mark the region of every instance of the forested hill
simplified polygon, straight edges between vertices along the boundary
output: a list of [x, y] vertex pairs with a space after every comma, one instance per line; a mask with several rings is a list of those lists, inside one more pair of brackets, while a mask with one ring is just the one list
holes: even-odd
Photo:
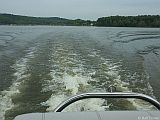
[[144, 15], [142, 16], [114, 16], [106, 17], [98, 18], [98, 20], [96, 22], [96, 26], [114, 27], [160, 27], [160, 16], [158, 15]]
[[160, 27], [160, 16], [158, 15], [150, 15], [132, 16], [116, 16], [104, 17], [98, 18], [98, 20], [97, 21], [83, 20], [79, 19], [73, 20], [63, 18], [55, 17], [36, 17], [24, 16], [9, 14], [0, 14], [0, 25], [56, 25], [73, 26], [96, 26], [113, 27]]
[[55, 17], [36, 17], [24, 16], [9, 14], [0, 14], [0, 25], [65, 25], [80, 26], [87, 26], [91, 25], [92, 21], [86, 20], [77, 19], [75, 20], [71, 20], [63, 18]]

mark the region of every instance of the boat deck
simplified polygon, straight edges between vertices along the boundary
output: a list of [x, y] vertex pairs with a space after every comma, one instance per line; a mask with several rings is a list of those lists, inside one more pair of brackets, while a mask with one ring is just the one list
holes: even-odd
[[59, 112], [41, 113], [34, 113], [21, 115], [17, 116], [14, 120], [160, 120], [160, 112], [158, 111], [110, 111], [106, 112]]

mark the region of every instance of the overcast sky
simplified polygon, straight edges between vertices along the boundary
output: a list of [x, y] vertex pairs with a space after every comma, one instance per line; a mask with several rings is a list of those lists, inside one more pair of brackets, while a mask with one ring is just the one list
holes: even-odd
[[47, 17], [54, 16], [72, 19], [76, 19], [78, 18], [83, 19], [87, 19], [96, 20], [98, 17], [116, 15], [132, 15], [153, 14], [160, 15], [160, 0], [0, 0], [0, 13], [9, 13], [21, 15], [38, 16]]

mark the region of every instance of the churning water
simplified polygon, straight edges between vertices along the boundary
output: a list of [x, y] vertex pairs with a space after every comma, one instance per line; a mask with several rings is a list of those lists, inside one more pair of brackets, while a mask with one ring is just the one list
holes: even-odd
[[[70, 96], [86, 92], [106, 92], [108, 86], [113, 85], [117, 86], [117, 91], [123, 92], [128, 91], [143, 93], [154, 97], [158, 100], [160, 100], [160, 88], [159, 90], [160, 82], [160, 29], [156, 28], [109, 28], [87, 27], [71, 27], [27, 26], [0, 26], [0, 120], [12, 120], [15, 116], [26, 113], [37, 112], [42, 112], [53, 111], [58, 104]], [[120, 109], [141, 109], [145, 106], [147, 110], [151, 107], [141, 101], [131, 100], [115, 100], [93, 99], [89, 99], [80, 101], [69, 107], [64, 111], [90, 111]]]

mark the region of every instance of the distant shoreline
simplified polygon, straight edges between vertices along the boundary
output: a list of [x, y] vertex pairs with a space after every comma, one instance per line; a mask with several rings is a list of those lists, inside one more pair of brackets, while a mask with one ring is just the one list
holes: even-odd
[[76, 26], [62, 25], [0, 25], [0, 28], [2, 26], [15, 27], [91, 27], [104, 28], [155, 28], [160, 29], [160, 27], [123, 27], [109, 26]]
[[25, 16], [9, 14], [0, 14], [0, 25], [19, 26], [87, 26], [106, 27], [130, 27], [155, 28], [160, 28], [160, 16], [158, 15], [150, 15], [132, 16], [117, 16], [103, 17], [99, 18], [95, 21], [88, 20], [76, 19], [74, 20], [57, 17], [37, 17]]

